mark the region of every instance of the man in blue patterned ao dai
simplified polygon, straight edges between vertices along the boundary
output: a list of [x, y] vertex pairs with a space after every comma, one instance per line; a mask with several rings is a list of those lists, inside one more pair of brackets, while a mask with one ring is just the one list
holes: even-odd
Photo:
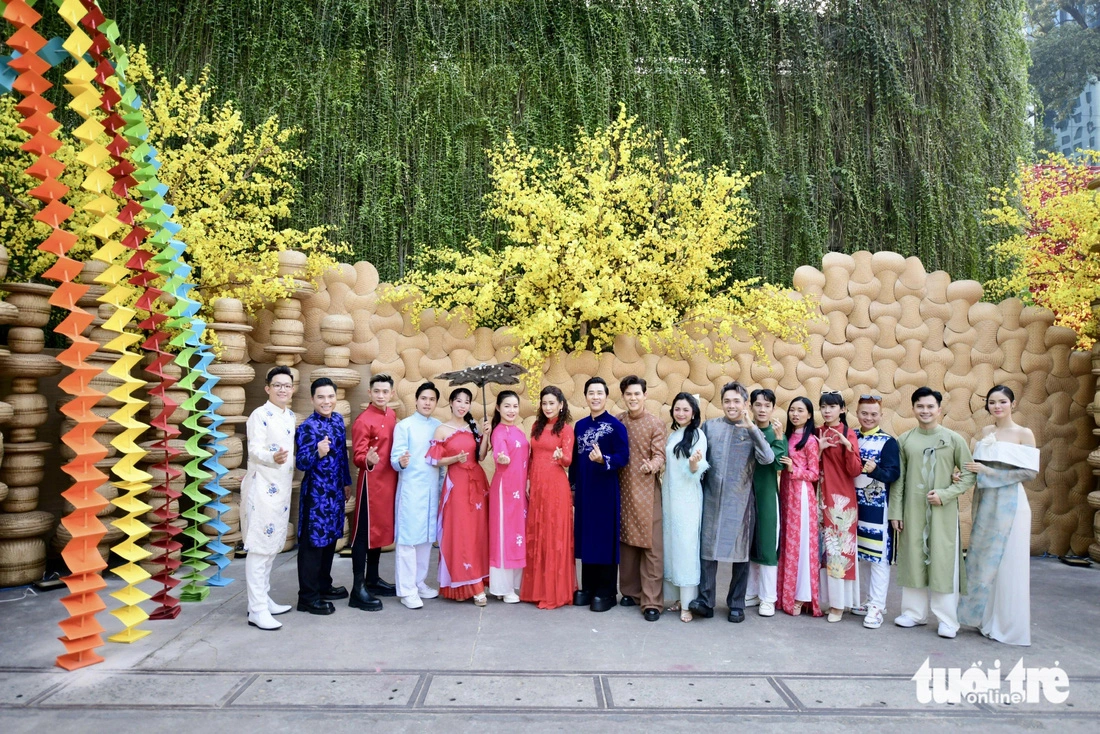
[[336, 385], [328, 378], [319, 378], [311, 383], [311, 396], [314, 412], [298, 427], [295, 437], [295, 464], [303, 473], [300, 496], [298, 534], [299, 542], [298, 559], [299, 596], [297, 610], [322, 615], [334, 613], [334, 607], [329, 601], [348, 597], [347, 589], [332, 585], [331, 570], [336, 544], [343, 532], [345, 502], [350, 495], [351, 484], [345, 427], [341, 416], [333, 413], [336, 403]]

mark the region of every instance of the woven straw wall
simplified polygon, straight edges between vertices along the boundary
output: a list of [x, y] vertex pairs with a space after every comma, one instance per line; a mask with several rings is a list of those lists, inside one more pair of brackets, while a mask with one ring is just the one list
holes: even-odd
[[[897, 435], [914, 426], [909, 396], [925, 383], [944, 393], [944, 424], [969, 438], [990, 420], [982, 409], [984, 392], [994, 384], [1009, 384], [1018, 397], [1017, 420], [1034, 430], [1042, 455], [1042, 473], [1027, 488], [1033, 514], [1032, 553], [1086, 553], [1093, 538], [1093, 512], [1085, 498], [1095, 485], [1086, 458], [1096, 444], [1087, 407], [1093, 398], [1095, 384], [1089, 354], [1072, 350], [1076, 338], [1071, 330], [1053, 326], [1053, 313], [1011, 299], [995, 305], [981, 302], [982, 286], [974, 281], [952, 281], [946, 272], [927, 273], [919, 260], [888, 252], [825, 255], [821, 268], [800, 267], [794, 277], [796, 288], [819, 299], [823, 319], [813, 327], [808, 348], [776, 341], [767, 344], [770, 365], [754, 357], [748, 343], [735, 345], [733, 360], [721, 365], [699, 354], [683, 361], [644, 350], [633, 337], [619, 337], [613, 353], [578, 352], [554, 357], [544, 368], [543, 383], [560, 386], [577, 418], [584, 414], [582, 386], [592, 374], [606, 378], [618, 399], [617, 380], [634, 373], [648, 380], [649, 409], [664, 419], [668, 416], [668, 401], [681, 390], [700, 395], [707, 417], [720, 415], [718, 389], [729, 379], [774, 389], [782, 411], [794, 396], [805, 395], [816, 401], [823, 387], [842, 391], [850, 405], [864, 392], [883, 396], [884, 428]], [[305, 364], [322, 365], [329, 344], [322, 339], [322, 322], [343, 328], [348, 322], [333, 315], [351, 316], [350, 365], [370, 374], [386, 372], [396, 379], [396, 406], [402, 418], [412, 410], [415, 386], [443, 372], [513, 357], [510, 337], [483, 327], [468, 334], [464, 322], [447, 323], [427, 312], [418, 330], [390, 304], [378, 303], [378, 273], [370, 263], [362, 262], [330, 272], [317, 292], [303, 300]], [[247, 347], [252, 360], [266, 363], [274, 313], [266, 310], [257, 316]], [[521, 411], [528, 429], [533, 421], [534, 407], [524, 396]], [[970, 496], [963, 499], [964, 536], [968, 535]], [[438, 415], [443, 419], [448, 411], [442, 402]]]

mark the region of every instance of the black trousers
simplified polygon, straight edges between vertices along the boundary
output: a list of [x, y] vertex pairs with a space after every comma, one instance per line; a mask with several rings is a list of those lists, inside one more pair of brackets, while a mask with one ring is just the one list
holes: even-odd
[[335, 543], [322, 547], [313, 546], [306, 541], [300, 541], [297, 558], [297, 566], [299, 586], [299, 601], [307, 604], [320, 600], [322, 591], [329, 589], [332, 585], [331, 569], [335, 550]]
[[592, 597], [615, 598], [617, 590], [617, 580], [618, 564], [595, 564], [581, 562], [581, 590], [589, 592]]
[[363, 578], [368, 585], [375, 583], [379, 580], [379, 562], [382, 550], [381, 548], [368, 548], [369, 540], [369, 511], [365, 490], [360, 501], [356, 506], [357, 518], [355, 541], [352, 546], [353, 579]]
[[[726, 600], [727, 605], [730, 610], [744, 610], [749, 571], [749, 562], [731, 563], [732, 571], [732, 577]], [[701, 577], [699, 587], [699, 599], [711, 609], [716, 607], [716, 590], [718, 562], [705, 559], [701, 559]]]

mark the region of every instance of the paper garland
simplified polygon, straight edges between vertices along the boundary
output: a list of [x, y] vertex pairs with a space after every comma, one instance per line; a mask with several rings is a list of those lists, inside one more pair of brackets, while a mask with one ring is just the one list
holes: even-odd
[[[92, 316], [76, 305], [89, 286], [73, 282], [84, 266], [66, 255], [78, 238], [60, 227], [73, 211], [60, 200], [69, 190], [57, 179], [64, 167], [50, 156], [61, 144], [49, 135], [60, 126], [49, 114], [55, 107], [40, 95], [52, 85], [41, 76], [51, 65], [37, 54], [48, 44], [33, 28], [41, 16], [22, 0], [14, 0], [6, 5], [3, 17], [17, 29], [6, 43], [20, 54], [5, 65], [17, 74], [10, 87], [24, 96], [17, 108], [26, 120], [19, 126], [33, 136], [21, 149], [39, 156], [26, 172], [43, 182], [29, 193], [46, 205], [34, 218], [51, 226], [52, 233], [37, 249], [57, 255], [57, 261], [43, 276], [62, 283], [50, 298], [50, 304], [68, 310], [69, 314], [54, 330], [73, 341], [57, 360], [72, 370], [58, 385], [73, 398], [61, 410], [77, 424], [61, 438], [77, 456], [62, 468], [73, 478], [73, 485], [61, 494], [75, 509], [61, 521], [72, 536], [61, 553], [71, 573], [63, 579], [71, 593], [61, 600], [70, 616], [59, 623], [66, 652], [55, 660], [59, 666], [72, 671], [104, 660], [94, 650], [103, 645], [103, 628], [94, 616], [106, 607], [98, 594], [106, 585], [100, 574], [106, 566], [96, 547], [106, 530], [95, 514], [108, 503], [95, 490], [107, 477], [94, 465], [108, 453], [92, 436], [106, 422], [91, 410], [103, 394], [90, 387], [90, 381], [101, 371], [84, 362], [98, 347], [81, 333], [92, 322]], [[82, 127], [73, 133], [86, 143], [93, 130]], [[84, 184], [92, 191], [101, 179], [92, 173]]]
[[[142, 356], [129, 349], [143, 338], [129, 331], [138, 308], [150, 314], [136, 328], [151, 332], [140, 346], [155, 356], [149, 371], [161, 379], [150, 391], [162, 398], [164, 408], [151, 424], [163, 433], [155, 447], [163, 451], [165, 507], [154, 514], [161, 537], [152, 544], [163, 556], [155, 618], [173, 618], [180, 608], [168, 592], [178, 582], [171, 574], [180, 565], [169, 556], [180, 547], [169, 503], [180, 495], [170, 484], [179, 473], [167, 463], [179, 452], [168, 441], [180, 432], [167, 421], [179, 406], [167, 396], [175, 378], [163, 370], [173, 358], [165, 347], [169, 344], [182, 350], [174, 360], [185, 373], [177, 384], [191, 393], [182, 406], [189, 414], [183, 425], [192, 431], [185, 444], [191, 459], [184, 470], [190, 480], [184, 491], [193, 503], [184, 515], [193, 523], [184, 531], [194, 544], [183, 554], [191, 570], [181, 600], [205, 599], [210, 587], [232, 582], [220, 574], [229, 563], [221, 534], [229, 529], [220, 517], [228, 508], [220, 500], [228, 492], [219, 484], [226, 471], [219, 459], [226, 451], [218, 409], [223, 401], [211, 392], [219, 380], [206, 369], [215, 357], [209, 346], [200, 343], [206, 324], [195, 317], [201, 305], [189, 297], [191, 268], [183, 261], [184, 243], [175, 238], [182, 227], [171, 219], [175, 209], [163, 200], [169, 189], [157, 180], [157, 153], [144, 141], [148, 133], [137, 92], [125, 86], [126, 54], [117, 42], [118, 26], [104, 17], [95, 0], [64, 0], [57, 11], [71, 29], [68, 39], [47, 42], [32, 29], [41, 17], [23, 0], [11, 0], [2, 16], [17, 29], [8, 40], [13, 55], [0, 58], [0, 93], [11, 88], [24, 96], [17, 108], [26, 120], [19, 126], [33, 136], [22, 148], [38, 156], [27, 172], [43, 182], [29, 193], [45, 205], [36, 217], [54, 230], [39, 249], [59, 256], [45, 276], [61, 282], [50, 303], [71, 312], [56, 329], [73, 342], [58, 358], [73, 371], [60, 384], [73, 398], [61, 410], [77, 424], [63, 439], [77, 457], [63, 468], [75, 481], [63, 494], [75, 511], [61, 521], [73, 536], [62, 554], [71, 572], [65, 579], [71, 593], [62, 600], [71, 617], [61, 623], [67, 653], [58, 657], [58, 665], [70, 670], [103, 661], [93, 650], [103, 645], [102, 628], [94, 616], [105, 607], [97, 592], [106, 586], [99, 572], [106, 568], [96, 546], [106, 530], [95, 514], [107, 503], [95, 490], [107, 477], [94, 465], [107, 455], [93, 435], [106, 421], [91, 410], [103, 394], [89, 387], [100, 370], [84, 362], [99, 346], [82, 335], [94, 317], [75, 305], [89, 287], [74, 282], [83, 265], [65, 256], [77, 237], [60, 226], [73, 212], [62, 200], [69, 189], [57, 179], [65, 167], [50, 156], [61, 144], [50, 134], [60, 126], [49, 114], [54, 106], [40, 95], [52, 86], [41, 75], [55, 62], [71, 57], [77, 63], [66, 75], [73, 108], [85, 121], [73, 134], [83, 145], [77, 159], [89, 169], [81, 188], [98, 195], [83, 208], [99, 217], [88, 231], [103, 243], [92, 257], [109, 265], [95, 280], [110, 287], [100, 300], [116, 309], [102, 327], [118, 334], [105, 348], [119, 353], [119, 359], [106, 371], [123, 383], [109, 394], [123, 405], [110, 417], [124, 429], [112, 442], [120, 455], [112, 468], [121, 496], [113, 503], [128, 514], [114, 523], [128, 536], [113, 550], [128, 562], [115, 571], [127, 584], [112, 595], [124, 605], [112, 612], [126, 628], [109, 639], [129, 643], [149, 633], [137, 626], [148, 617], [139, 603], [151, 598], [136, 586], [150, 576], [137, 563], [151, 554], [135, 544], [150, 531], [138, 518], [151, 508], [138, 497], [149, 489], [152, 476], [135, 466], [146, 453], [136, 441], [148, 427], [135, 416], [146, 403], [132, 394], [145, 383], [131, 374]], [[155, 313], [155, 302], [166, 292], [176, 301], [168, 315]], [[205, 523], [218, 534], [209, 541], [199, 528]], [[108, 189], [127, 201], [120, 212]], [[114, 137], [105, 148], [97, 141], [105, 131]], [[130, 228], [121, 242], [111, 236], [126, 225]], [[201, 575], [212, 563], [217, 569], [209, 580]], [[97, 120], [97, 106], [107, 114], [102, 123]], [[213, 518], [202, 513], [205, 506], [214, 510]], [[150, 285], [163, 278], [162, 290]], [[101, 167], [112, 159], [115, 165], [108, 170]]]
[[[180, 472], [168, 463], [178, 452], [169, 441], [180, 432], [167, 421], [178, 405], [165, 392], [176, 380], [162, 371], [171, 357], [161, 347], [169, 335], [157, 327], [168, 319], [166, 315], [155, 312], [155, 302], [164, 292], [150, 284], [162, 274], [145, 269], [154, 254], [140, 247], [143, 243], [161, 250], [169, 235], [163, 226], [172, 212], [161, 197], [168, 189], [156, 180], [156, 160], [128, 160], [126, 154], [137, 155], [149, 149], [143, 139], [147, 132], [136, 93], [125, 89], [124, 72], [127, 65], [124, 49], [117, 45], [118, 31], [114, 23], [106, 20], [96, 4], [88, 0], [79, 0], [88, 13], [81, 21], [93, 34], [90, 55], [97, 64], [97, 79], [104, 85], [101, 103], [103, 109], [111, 113], [106, 122], [107, 128], [115, 136], [108, 148], [116, 164], [111, 170], [115, 193], [126, 198], [127, 204], [118, 219], [133, 228], [122, 243], [134, 252], [126, 266], [137, 273], [128, 283], [143, 289], [134, 307], [150, 314], [136, 326], [141, 330], [155, 332], [140, 345], [155, 356], [147, 370], [161, 379], [149, 392], [162, 398], [164, 410], [150, 422], [164, 434], [154, 446], [164, 452], [165, 459], [158, 465], [165, 479], [154, 491], [165, 496], [164, 503], [149, 514], [158, 522], [151, 528], [160, 534], [149, 544], [159, 552], [154, 563], [159, 567], [152, 577], [161, 587], [151, 598], [159, 604], [149, 616], [153, 619], [171, 619], [179, 615], [178, 600], [168, 592], [179, 583], [172, 575], [180, 564], [172, 555], [182, 547], [173, 537], [180, 531], [172, 523], [178, 515], [171, 504], [182, 495], [170, 485]], [[108, 50], [118, 60], [113, 65], [106, 55]], [[142, 213], [146, 215], [139, 227], [135, 218]], [[142, 196], [141, 203], [134, 196], [134, 189]], [[108, 78], [117, 88], [107, 86]]]
[[177, 302], [169, 316], [176, 317], [172, 324], [178, 323], [186, 329], [171, 341], [173, 345], [183, 347], [175, 361], [179, 365], [190, 370], [178, 384], [191, 393], [182, 405], [190, 414], [182, 424], [192, 432], [184, 445], [192, 458], [183, 469], [189, 480], [183, 491], [192, 502], [191, 508], [182, 515], [192, 522], [183, 533], [193, 541], [193, 546], [183, 552], [184, 563], [191, 569], [182, 579], [187, 582], [180, 592], [180, 600], [187, 602], [202, 601], [209, 595], [210, 587], [203, 585], [205, 578], [201, 573], [211, 565], [205, 561], [211, 555], [203, 546], [207, 538], [199, 527], [209, 519], [201, 510], [211, 499], [202, 492], [202, 485], [210, 475], [201, 465], [212, 455], [201, 446], [210, 430], [200, 423], [201, 411], [199, 403], [207, 398], [203, 386], [209, 376], [205, 368], [214, 357], [207, 346], [204, 352], [198, 340], [205, 323], [185, 318], [197, 312], [199, 304], [186, 296]]
[[222, 535], [230, 529], [220, 517], [230, 508], [220, 501], [229, 491], [220, 486], [220, 480], [229, 471], [220, 463], [220, 458], [227, 450], [225, 443], [227, 435], [218, 429], [225, 419], [215, 411], [225, 402], [212, 391], [214, 387], [221, 378], [210, 373], [210, 379], [203, 385], [208, 394], [208, 409], [205, 417], [209, 420], [210, 440], [206, 447], [213, 452], [203, 465], [213, 473], [213, 478], [204, 488], [214, 496], [206, 507], [214, 511], [216, 516], [205, 524], [216, 531], [216, 536], [211, 539], [206, 547], [211, 553], [208, 560], [216, 566], [215, 573], [206, 580], [209, 586], [225, 586], [232, 582], [232, 578], [222, 577], [221, 572], [231, 563], [225, 554], [234, 550], [223, 542]]

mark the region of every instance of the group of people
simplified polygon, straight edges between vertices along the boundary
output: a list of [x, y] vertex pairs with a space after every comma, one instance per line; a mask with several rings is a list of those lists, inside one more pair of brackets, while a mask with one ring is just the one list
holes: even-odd
[[[805, 396], [790, 401], [785, 423], [775, 418], [775, 392], [730, 382], [721, 388], [722, 417], [703, 422], [698, 398], [682, 391], [672, 400], [670, 426], [646, 409], [647, 381], [632, 374], [619, 383], [626, 411], [612, 417], [607, 382], [594, 376], [583, 387], [589, 414], [574, 423], [561, 389], [544, 387], [530, 436], [520, 426], [520, 397], [512, 390], [499, 392], [493, 417], [478, 423], [471, 414], [472, 393], [461, 386], [449, 394], [450, 420], [433, 417], [442, 394], [431, 381], [416, 388], [414, 413], [399, 422], [390, 405], [394, 383], [386, 374], [370, 378], [371, 403], [352, 423], [351, 457], [332, 381], [321, 377], [310, 385], [313, 412], [297, 428], [289, 404], [294, 382], [287, 367], [268, 372], [265, 389], [270, 399], [247, 420], [249, 467], [241, 489], [250, 625], [269, 631], [282, 626], [274, 617], [292, 609], [269, 598], [270, 566], [285, 542], [293, 469], [303, 471], [298, 524], [298, 611], [331, 615], [334, 600], [349, 598], [351, 608], [380, 611], [383, 597], [395, 596], [410, 610], [437, 596], [485, 607], [491, 595], [506, 603], [531, 602], [546, 610], [571, 604], [603, 613], [615, 606], [637, 607], [649, 622], [672, 610], [685, 622], [715, 616], [719, 562], [732, 564], [726, 600], [729, 622], [743, 622], [746, 608], [756, 606], [761, 616], [812, 614], [838, 623], [849, 610], [873, 630], [883, 624], [891, 564], [896, 562], [902, 600], [896, 626], [915, 627], [935, 619], [940, 637], [954, 638], [961, 625], [974, 626], [987, 636], [1010, 644], [1030, 644], [1029, 569], [1030, 511], [1022, 484], [1038, 475], [1038, 454], [1032, 432], [1013, 421], [1014, 394], [1003, 384], [989, 390], [984, 406], [994, 420], [972, 443], [940, 424], [942, 394], [923, 386], [911, 395], [917, 427], [894, 439], [881, 429], [882, 397], [862, 394], [856, 406], [857, 431], [851, 427], [841, 393], [825, 390], [816, 406]], [[358, 469], [351, 529], [353, 590], [332, 584], [331, 568], [336, 542], [343, 533], [345, 501], [352, 496], [351, 463]], [[978, 485], [968, 554], [962, 554], [958, 497]], [[380, 553], [395, 543], [395, 577], [392, 585], [379, 576]], [[438, 544], [438, 590], [427, 579], [432, 545]], [[870, 574], [866, 594], [861, 593], [860, 565]], [[494, 468], [491, 479], [481, 466], [489, 458]]]

